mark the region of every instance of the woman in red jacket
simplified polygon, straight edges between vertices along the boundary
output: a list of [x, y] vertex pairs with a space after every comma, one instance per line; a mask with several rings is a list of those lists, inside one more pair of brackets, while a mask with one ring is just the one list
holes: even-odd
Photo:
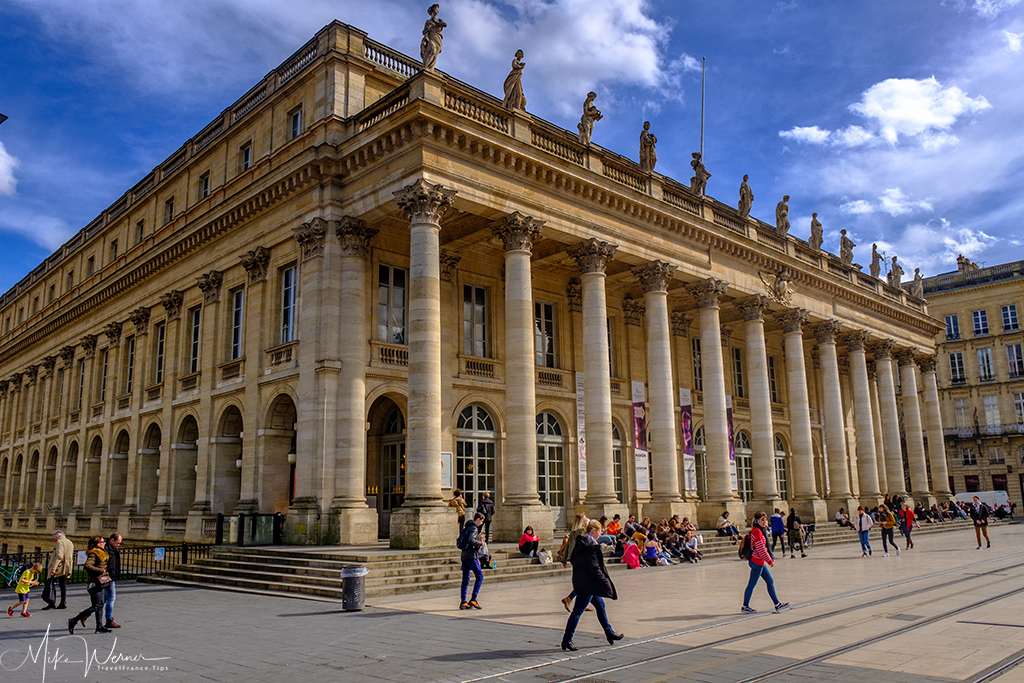
[[751, 558], [747, 561], [751, 570], [749, 580], [744, 593], [744, 599], [741, 611], [745, 613], [753, 613], [757, 612], [748, 605], [758, 578], [764, 578], [769, 595], [777, 612], [788, 609], [789, 603], [780, 602], [776, 594], [772, 577], [767, 567], [774, 565], [773, 559], [767, 548], [766, 542], [768, 518], [765, 512], [757, 511], [754, 516], [752, 528], [750, 534]]

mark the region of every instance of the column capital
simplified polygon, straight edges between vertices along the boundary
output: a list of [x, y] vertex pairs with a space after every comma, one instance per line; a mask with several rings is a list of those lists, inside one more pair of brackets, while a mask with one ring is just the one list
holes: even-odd
[[736, 301], [734, 305], [742, 312], [745, 321], [763, 321], [765, 311], [769, 310], [769, 306], [771, 301], [767, 296], [756, 294], [749, 297]]
[[578, 283], [569, 283], [567, 286], [567, 290], [568, 304], [570, 312], [582, 312], [582, 285]]
[[874, 360], [869, 360], [865, 362], [866, 366], [867, 374], [869, 381], [874, 380], [876, 376], [876, 368]]
[[63, 368], [69, 368], [72, 366], [76, 353], [76, 348], [72, 345], [68, 345], [61, 348], [59, 352], [59, 355], [61, 359]]
[[135, 327], [136, 335], [142, 335], [148, 333], [149, 322], [150, 318], [150, 307], [140, 307], [130, 312], [129, 317], [134, 327]]
[[592, 238], [569, 247], [566, 253], [576, 262], [581, 274], [596, 273], [604, 273], [608, 262], [613, 259], [618, 247]]
[[657, 260], [640, 266], [633, 267], [632, 272], [634, 276], [640, 283], [645, 293], [667, 291], [668, 285], [676, 271], [677, 267], [668, 263]]
[[641, 319], [645, 311], [645, 305], [643, 301], [634, 299], [624, 299], [622, 303], [624, 321], [626, 325], [641, 326]]
[[687, 337], [689, 329], [693, 319], [681, 311], [673, 311], [670, 315], [671, 332], [674, 336]]
[[849, 375], [851, 366], [848, 358], [844, 356], [839, 356], [841, 357], [837, 357], [837, 365], [839, 373], [845, 375]]
[[728, 287], [728, 283], [716, 278], [708, 278], [701, 281], [689, 288], [689, 292], [696, 302], [699, 308], [718, 308], [721, 295], [724, 294]]
[[821, 361], [820, 353], [819, 349], [816, 345], [815, 347], [811, 349], [811, 357], [812, 367], [815, 369], [820, 369]]
[[894, 354], [900, 367], [915, 365], [916, 350], [912, 348], [900, 348]]
[[349, 216], [343, 216], [337, 223], [336, 234], [341, 246], [341, 255], [348, 256], [367, 257], [370, 241], [379, 233], [378, 229], [366, 226], [365, 221]]
[[895, 346], [895, 341], [891, 339], [885, 339], [875, 343], [871, 348], [876, 359], [890, 359], [892, 351]]
[[11, 394], [20, 392], [22, 387], [24, 374], [19, 372], [18, 373], [14, 373], [10, 376], [9, 385], [10, 390]]
[[0, 380], [0, 399], [4, 399], [7, 397], [8, 393], [9, 384], [9, 380]]
[[35, 386], [38, 376], [39, 364], [28, 365], [25, 371], [25, 386]]
[[43, 376], [44, 378], [52, 376], [55, 368], [57, 357], [55, 354], [50, 356], [46, 356], [42, 358], [41, 363], [43, 370]]
[[461, 254], [441, 249], [439, 254], [440, 270], [440, 279], [446, 282], [453, 282], [457, 267], [462, 258]]
[[731, 327], [726, 325], [720, 325], [720, 335], [722, 348], [728, 348], [733, 331]]
[[165, 308], [168, 320], [175, 320], [180, 319], [182, 310], [183, 298], [183, 292], [176, 290], [173, 290], [161, 296], [160, 301], [161, 305]]
[[319, 216], [310, 221], [292, 229], [294, 237], [302, 249], [302, 262], [324, 255], [324, 240], [327, 232], [328, 222]]
[[[122, 323], [116, 322], [112, 322], [104, 327], [103, 331], [108, 341], [108, 345], [112, 348], [118, 348], [120, 344], [122, 333]], [[52, 370], [52, 362], [50, 366]]]
[[533, 241], [541, 235], [541, 229], [545, 222], [523, 215], [517, 211], [509, 215], [495, 221], [490, 225], [492, 233], [502, 240], [504, 252], [521, 251], [532, 253]]
[[212, 270], [197, 277], [198, 286], [203, 294], [203, 305], [219, 302], [221, 297], [221, 291], [223, 280], [223, 271]]
[[93, 358], [95, 354], [97, 339], [97, 335], [86, 335], [81, 338], [80, 343], [83, 349], [86, 358]]
[[400, 209], [404, 212], [407, 219], [413, 223], [430, 223], [438, 225], [445, 212], [450, 208], [457, 194], [457, 190], [447, 190], [441, 184], [434, 185], [421, 178], [393, 194]]
[[811, 328], [817, 340], [818, 344], [834, 344], [837, 336], [841, 329], [841, 322], [834, 320], [828, 320], [814, 325]]
[[266, 247], [258, 246], [239, 257], [248, 275], [248, 281], [250, 284], [268, 280], [270, 251]]
[[809, 311], [799, 308], [779, 312], [775, 314], [775, 319], [782, 325], [784, 333], [801, 333], [803, 324], [809, 319]]
[[930, 373], [935, 373], [937, 368], [938, 358], [937, 354], [918, 357], [917, 362], [920, 368], [921, 374]]
[[843, 336], [843, 340], [849, 351], [865, 351], [869, 335], [865, 330], [856, 330]]

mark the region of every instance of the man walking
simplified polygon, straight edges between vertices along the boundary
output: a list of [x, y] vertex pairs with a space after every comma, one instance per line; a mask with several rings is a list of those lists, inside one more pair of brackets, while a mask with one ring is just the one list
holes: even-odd
[[771, 548], [771, 552], [774, 553], [777, 541], [781, 541], [782, 555], [783, 558], [786, 551], [785, 528], [785, 520], [779, 508], [775, 508], [774, 513], [770, 518], [770, 530], [772, 538]]
[[[107, 629], [120, 628], [122, 627], [113, 620], [113, 607], [116, 597], [115, 585], [119, 578], [121, 566], [119, 548], [122, 542], [122, 536], [115, 531], [108, 539], [106, 546], [108, 555], [107, 574], [111, 580], [104, 588], [105, 598], [105, 617]], [[97, 620], [101, 616], [97, 614]]]
[[[461, 551], [461, 565], [462, 573], [460, 610], [472, 609], [482, 609], [477, 599], [482, 583], [482, 572], [479, 560], [479, 553], [484, 543], [479, 539], [480, 529], [485, 520], [483, 513], [476, 512], [473, 520], [467, 522], [458, 540], [457, 546]], [[466, 599], [470, 573], [474, 574], [475, 580], [472, 597], [467, 603]]]
[[858, 533], [862, 550], [862, 558], [872, 554], [872, 551], [869, 540], [869, 532], [874, 523], [873, 519], [863, 506], [859, 506], [857, 512], [856, 529]]
[[801, 558], [806, 557], [803, 542], [803, 527], [801, 521], [794, 508], [791, 508], [787, 520], [788, 539], [791, 553], [791, 558], [795, 558], [795, 551], [798, 543], [801, 551]]
[[481, 500], [476, 511], [484, 516], [484, 541], [490, 542], [490, 528], [492, 519], [494, 512], [494, 504], [490, 497], [488, 492], [481, 492]]
[[984, 535], [988, 549], [992, 546], [987, 531], [989, 512], [988, 506], [981, 502], [978, 496], [973, 496], [973, 504], [970, 509], [970, 515], [973, 521], [977, 539], [977, 550], [982, 549], [981, 540], [982, 533]]
[[[55, 584], [51, 589], [50, 598], [43, 610], [54, 609], [66, 609], [66, 583], [74, 568], [75, 551], [73, 543], [68, 539], [63, 531], [57, 530], [53, 535], [55, 542], [53, 564], [50, 571], [50, 580]], [[56, 604], [56, 594], [58, 586], [60, 590], [60, 603]]]

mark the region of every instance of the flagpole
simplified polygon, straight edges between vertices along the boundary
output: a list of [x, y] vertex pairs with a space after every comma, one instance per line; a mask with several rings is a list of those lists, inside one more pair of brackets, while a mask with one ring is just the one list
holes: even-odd
[[705, 106], [705, 77], [706, 57], [702, 57], [702, 82], [701, 105], [701, 116], [700, 139], [700, 151], [702, 162], [703, 160], [704, 146], [704, 128]]

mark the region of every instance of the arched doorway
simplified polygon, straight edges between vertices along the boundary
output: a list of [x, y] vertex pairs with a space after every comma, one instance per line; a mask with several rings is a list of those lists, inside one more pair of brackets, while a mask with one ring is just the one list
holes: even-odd
[[170, 506], [172, 514], [182, 515], [187, 513], [195, 500], [197, 474], [199, 429], [195, 417], [191, 415], [186, 415], [179, 425], [175, 443], [171, 445], [170, 473], [172, 488]]
[[483, 407], [476, 405], [470, 405], [461, 412], [458, 421], [459, 434], [456, 446], [455, 481], [456, 487], [461, 489], [470, 509], [475, 508], [479, 502], [479, 493], [488, 492], [492, 495], [492, 500], [496, 498], [495, 491], [497, 482], [496, 473], [496, 436], [493, 419]]
[[297, 412], [293, 401], [288, 394], [280, 394], [271, 403], [266, 421], [267, 427], [261, 431], [263, 442], [263, 458], [259, 499], [261, 513], [286, 513], [295, 495], [296, 464], [297, 460], [296, 446], [297, 442], [295, 429]]
[[162, 432], [158, 424], [153, 423], [146, 430], [142, 444], [138, 451], [138, 514], [143, 515], [149, 515], [157, 500], [159, 488], [160, 455]]
[[383, 395], [374, 401], [367, 414], [369, 426], [366, 449], [367, 505], [376, 508], [378, 515], [378, 537], [385, 538], [390, 537], [390, 517], [393, 510], [401, 506], [404, 501], [406, 465], [406, 422], [401, 407], [389, 397]]
[[241, 496], [241, 484], [242, 468], [237, 466], [242, 458], [242, 444], [243, 422], [242, 415], [239, 409], [233, 405], [227, 407], [222, 414], [218, 424], [218, 433], [214, 445], [213, 482], [210, 488], [212, 499], [212, 513], [232, 514]]
[[110, 470], [109, 477], [108, 514], [117, 515], [126, 501], [129, 450], [130, 446], [130, 437], [127, 430], [122, 429], [115, 439], [113, 452], [111, 452], [109, 466]]
[[565, 438], [561, 425], [556, 417], [549, 412], [541, 412], [536, 419], [538, 489], [541, 500], [552, 508], [554, 526], [557, 530], [566, 527], [565, 472]]
[[27, 510], [33, 510], [37, 508], [36, 503], [36, 497], [40, 467], [40, 454], [38, 450], [34, 450], [31, 456], [26, 474], [27, 478], [27, 488], [24, 508]]
[[707, 466], [706, 455], [705, 432], [702, 425], [694, 433], [694, 443], [698, 499], [703, 501], [707, 499]]
[[625, 489], [625, 485], [623, 463], [623, 443], [620, 430], [617, 424], [613, 423], [612, 428], [613, 477], [613, 483], [617, 501], [621, 503], [625, 502], [624, 493]]
[[88, 456], [85, 461], [85, 470], [84, 511], [86, 515], [92, 514], [98, 503], [100, 475], [100, 469], [102, 461], [102, 440], [100, 436], [95, 436], [91, 442]]
[[43, 471], [43, 478], [42, 511], [46, 512], [53, 509], [54, 503], [55, 486], [58, 457], [58, 451], [55, 445], [50, 447]]
[[22, 471], [24, 466], [24, 459], [21, 453], [16, 456], [13, 469], [11, 473], [12, 477], [11, 499], [11, 503], [10, 507], [13, 512], [20, 509], [19, 505], [21, 500]]
[[77, 466], [78, 464], [79, 446], [77, 441], [72, 441], [68, 448], [67, 454], [63, 463], [61, 475], [62, 485], [61, 510], [63, 514], [67, 514], [74, 505], [78, 470]]
[[787, 451], [785, 442], [781, 435], [777, 434], [774, 437], [774, 458], [776, 481], [781, 500], [789, 500], [789, 489], [787, 459]]
[[752, 446], [749, 434], [745, 431], [739, 431], [736, 436], [735, 449], [737, 476], [737, 491], [742, 501], [747, 502], [753, 498], [753, 478], [752, 455]]

